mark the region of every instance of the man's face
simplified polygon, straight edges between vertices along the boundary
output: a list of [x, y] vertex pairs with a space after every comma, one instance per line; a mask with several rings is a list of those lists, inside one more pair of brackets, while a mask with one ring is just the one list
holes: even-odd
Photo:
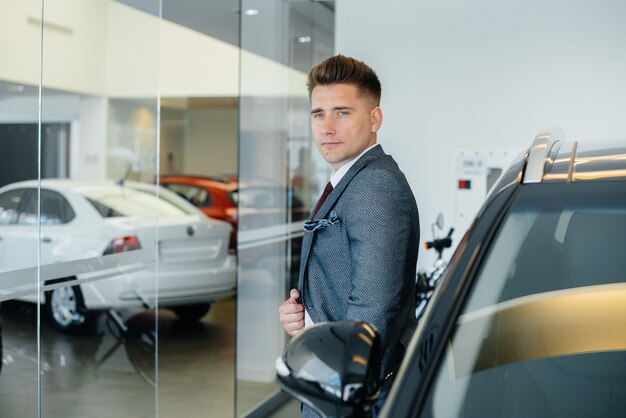
[[376, 143], [376, 134], [382, 122], [382, 111], [374, 102], [374, 100], [364, 95], [360, 95], [356, 86], [348, 84], [316, 85], [311, 94], [311, 111], [313, 136], [317, 147], [323, 157], [332, 167], [335, 171], [348, 162], [355, 158], [368, 147]]

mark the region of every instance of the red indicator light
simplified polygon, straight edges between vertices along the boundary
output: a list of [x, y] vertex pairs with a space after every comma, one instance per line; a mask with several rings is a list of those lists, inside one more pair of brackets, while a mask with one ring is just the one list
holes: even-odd
[[461, 189], [467, 189], [467, 190], [471, 189], [471, 180], [459, 180], [458, 183], [458, 188]]

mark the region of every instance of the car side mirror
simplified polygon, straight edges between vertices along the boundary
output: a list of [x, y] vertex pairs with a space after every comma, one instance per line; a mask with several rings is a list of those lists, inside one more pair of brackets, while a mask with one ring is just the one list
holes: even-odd
[[281, 357], [276, 360], [277, 380], [282, 389], [310, 407], [323, 417], [360, 416], [375, 399], [381, 364], [380, 337], [377, 331], [365, 322], [345, 320], [341, 321], [321, 323], [306, 330], [294, 337], [286, 346]]

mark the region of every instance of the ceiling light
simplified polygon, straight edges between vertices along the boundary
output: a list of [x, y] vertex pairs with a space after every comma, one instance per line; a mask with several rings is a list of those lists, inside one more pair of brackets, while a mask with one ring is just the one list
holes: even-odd
[[244, 11], [244, 15], [249, 16], [254, 16], [259, 14], [259, 10], [257, 9], [247, 9]]
[[308, 43], [310, 43], [312, 40], [311, 36], [301, 36], [297, 38], [297, 40], [298, 42], [303, 44]]

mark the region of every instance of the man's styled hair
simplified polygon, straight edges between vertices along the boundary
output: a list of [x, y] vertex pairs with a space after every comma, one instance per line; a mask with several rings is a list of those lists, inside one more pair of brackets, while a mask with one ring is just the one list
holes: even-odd
[[373, 69], [361, 61], [339, 54], [326, 59], [314, 67], [309, 71], [307, 85], [310, 98], [313, 90], [317, 85], [350, 84], [356, 86], [360, 93], [371, 97], [375, 101], [376, 105], [380, 105], [381, 91], [381, 84], [376, 74]]

